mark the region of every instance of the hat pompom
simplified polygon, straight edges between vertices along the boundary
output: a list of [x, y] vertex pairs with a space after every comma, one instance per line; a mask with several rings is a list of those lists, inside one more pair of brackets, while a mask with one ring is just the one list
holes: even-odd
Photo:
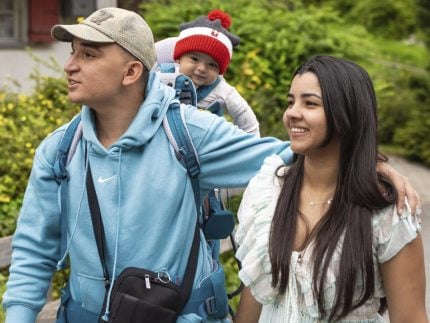
[[213, 21], [218, 19], [220, 20], [222, 25], [225, 29], [229, 29], [232, 23], [231, 17], [225, 12], [219, 9], [215, 9], [211, 11], [210, 11], [207, 16], [209, 20]]

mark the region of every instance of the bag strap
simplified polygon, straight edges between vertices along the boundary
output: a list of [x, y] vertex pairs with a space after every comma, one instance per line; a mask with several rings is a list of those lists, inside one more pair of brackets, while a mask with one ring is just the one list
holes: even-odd
[[93, 226], [93, 230], [95, 238], [99, 256], [101, 262], [105, 284], [106, 290], [109, 286], [109, 278], [107, 269], [106, 265], [105, 248], [105, 237], [104, 228], [97, 196], [92, 178], [92, 174], [90, 164], [88, 163], [86, 179], [86, 184], [87, 190], [88, 200], [91, 216]]

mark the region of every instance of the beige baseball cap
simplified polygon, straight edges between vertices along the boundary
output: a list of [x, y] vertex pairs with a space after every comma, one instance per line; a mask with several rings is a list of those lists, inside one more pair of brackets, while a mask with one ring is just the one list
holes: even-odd
[[111, 7], [97, 10], [79, 24], [67, 25], [56, 25], [52, 27], [51, 32], [52, 37], [59, 41], [66, 42], [70, 42], [75, 38], [79, 38], [87, 41], [99, 43], [116, 43], [125, 49], [143, 63], [146, 68], [150, 70], [156, 61], [156, 51], [152, 32], [150, 28], [143, 18], [135, 12], [119, 8]]

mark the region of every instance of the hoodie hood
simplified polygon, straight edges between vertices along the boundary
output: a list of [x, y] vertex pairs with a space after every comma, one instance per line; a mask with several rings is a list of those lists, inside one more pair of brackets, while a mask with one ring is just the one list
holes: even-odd
[[[163, 84], [156, 73], [150, 71], [146, 92], [146, 96], [139, 109], [137, 114], [127, 130], [119, 139], [116, 143], [109, 147], [109, 151], [116, 152], [120, 150], [125, 151], [133, 147], [145, 145], [155, 134], [161, 125], [170, 103], [175, 95], [174, 89]], [[93, 110], [87, 106], [83, 106], [82, 110], [82, 114], [83, 135], [86, 140], [91, 143], [92, 148], [99, 153], [104, 155], [108, 152], [100, 143], [97, 138], [96, 129]]]

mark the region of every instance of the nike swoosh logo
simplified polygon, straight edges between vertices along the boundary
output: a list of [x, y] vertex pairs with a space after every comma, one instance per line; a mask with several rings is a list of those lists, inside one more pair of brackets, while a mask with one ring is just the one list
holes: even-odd
[[114, 176], [111, 176], [107, 178], [102, 178], [101, 175], [98, 179], [99, 184], [100, 183], [104, 183], [114, 178], [115, 176], [116, 178], [116, 175], [112, 175]]

